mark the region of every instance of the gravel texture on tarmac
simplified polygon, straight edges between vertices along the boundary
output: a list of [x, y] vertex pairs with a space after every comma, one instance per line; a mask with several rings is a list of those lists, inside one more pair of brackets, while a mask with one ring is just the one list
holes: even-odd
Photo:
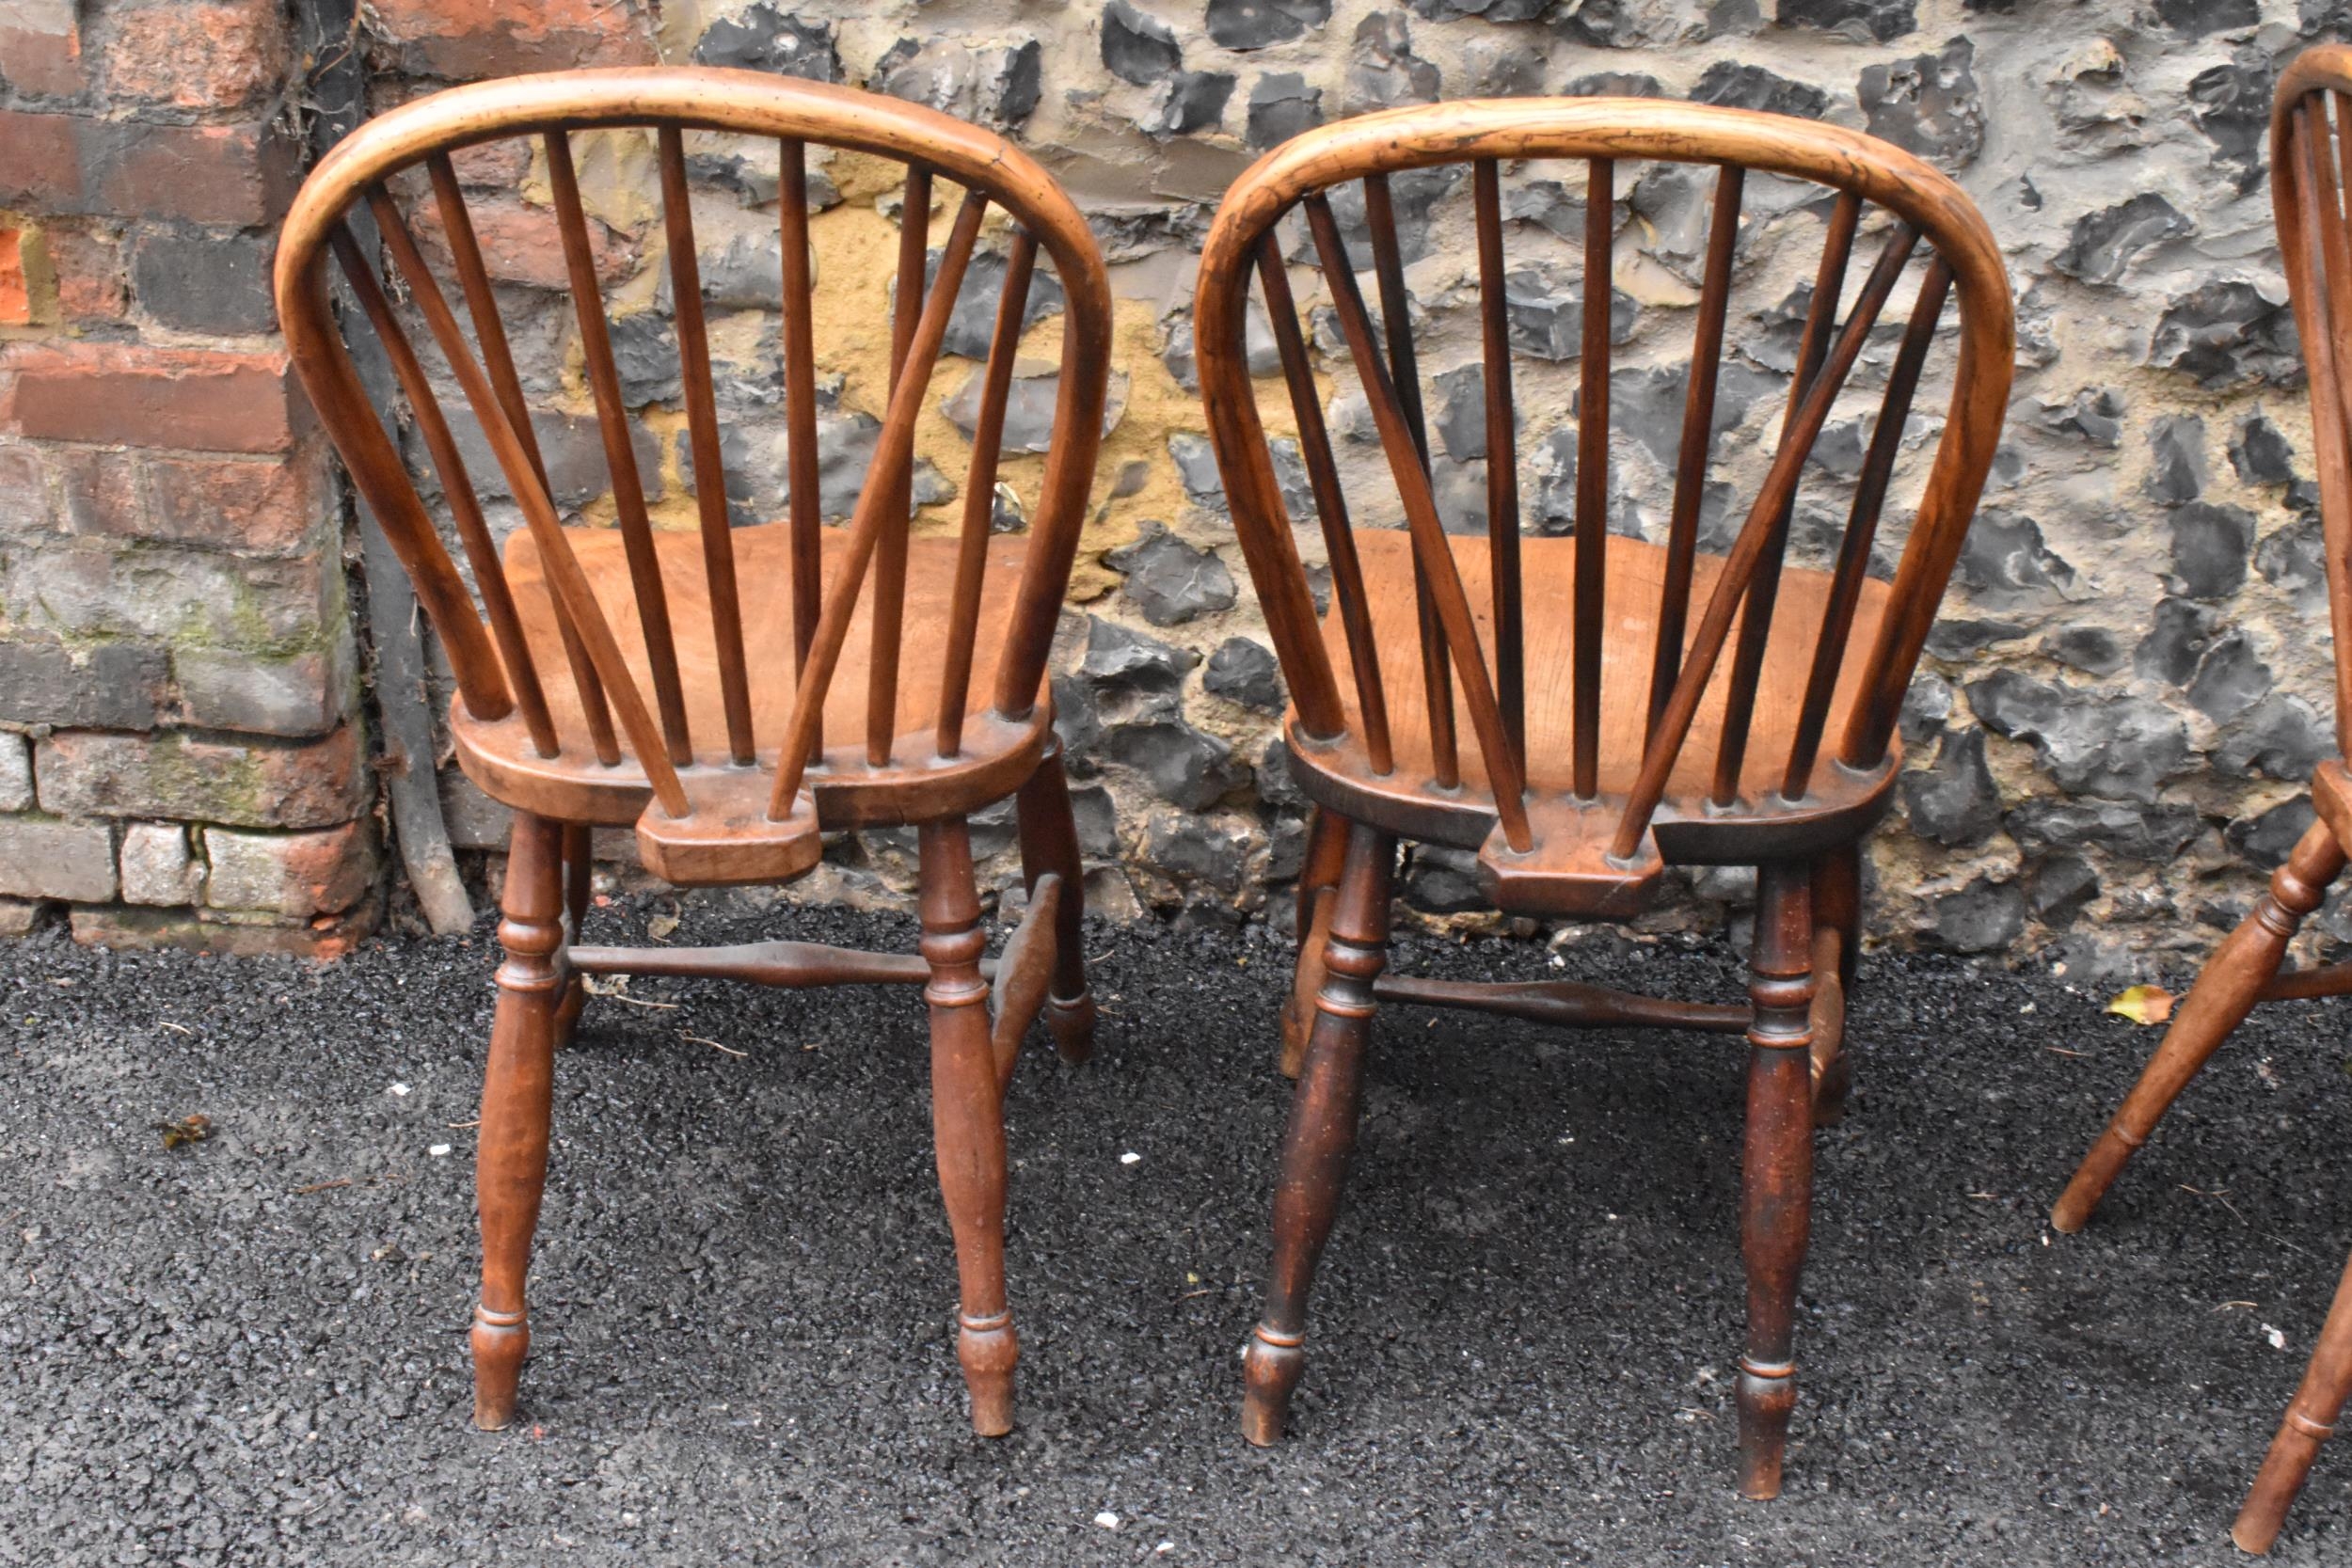
[[[1734, 1496], [1732, 1386], [1743, 1312], [1736, 1219], [1742, 1052], [1735, 1037], [1588, 1032], [1396, 1008], [1377, 1021], [1350, 1196], [1325, 1260], [1292, 1439], [1262, 1452], [1237, 1436], [1238, 1349], [1254, 1314], [1286, 1087], [1271, 1059], [1288, 942], [1139, 926], [1093, 931], [1104, 1027], [1091, 1065], [1064, 1069], [1036, 1032], [1010, 1095], [1011, 1290], [1023, 1344], [1019, 1431], [999, 1443], [971, 1436], [950, 1337], [955, 1276], [931, 1165], [922, 1007], [912, 990], [790, 993], [717, 983], [637, 980], [637, 1006], [598, 999], [557, 1071], [556, 1139], [533, 1279], [534, 1343], [516, 1427], [491, 1435], [468, 1426], [472, 1131], [496, 948], [486, 921], [469, 942], [383, 941], [333, 966], [78, 950], [53, 933], [0, 947], [0, 1564], [1002, 1563], [2231, 1564], [2226, 1528], [2300, 1371], [2344, 1260], [2347, 1054], [2339, 1003], [2271, 1006], [2215, 1060], [2080, 1238], [2054, 1235], [2043, 1210], [2155, 1038], [2057, 982], [1911, 957], [1867, 959], [1854, 999], [1852, 1113], [1820, 1136], [1788, 1495], [1762, 1506]], [[1579, 977], [1729, 1000], [1742, 970], [1723, 947], [1541, 946], [1403, 938], [1397, 968], [1452, 976]], [[912, 949], [909, 922], [843, 911], [691, 912], [676, 942], [789, 935]], [[2276, 1553], [2281, 1564], [2352, 1562], [2352, 1450], [2325, 1453]], [[597, 911], [589, 941], [645, 941], [646, 905]], [[195, 1113], [215, 1135], [167, 1151], [157, 1126]]]

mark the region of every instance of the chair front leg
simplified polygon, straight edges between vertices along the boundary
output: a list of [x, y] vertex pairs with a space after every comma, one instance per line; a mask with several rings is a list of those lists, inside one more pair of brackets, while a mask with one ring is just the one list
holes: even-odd
[[1738, 1388], [1740, 1490], [1748, 1498], [1766, 1499], [1779, 1495], [1788, 1427], [1794, 1402], [1793, 1321], [1799, 1277], [1808, 1241], [1812, 1180], [1812, 919], [1807, 868], [1784, 863], [1760, 866], [1750, 993], [1753, 1009], [1740, 1206], [1743, 1256], [1747, 1273], [1748, 1327]]
[[1261, 1447], [1279, 1441], [1304, 1363], [1303, 1341], [1307, 1304], [1315, 1269], [1334, 1220], [1356, 1131], [1363, 1055], [1375, 1010], [1374, 982], [1385, 966], [1395, 848], [1393, 836], [1353, 823], [1347, 829], [1346, 858], [1334, 896], [1327, 963], [1302, 1075], [1295, 1092], [1274, 1207], [1272, 1265], [1264, 1313], [1246, 1350], [1244, 1435]]
[[476, 1178], [483, 1256], [481, 1293], [469, 1337], [475, 1373], [475, 1423], [485, 1430], [501, 1429], [512, 1419], [519, 1375], [530, 1339], [525, 1291], [531, 1247], [541, 1206], [549, 1138], [556, 1008], [564, 978], [555, 958], [563, 944], [561, 828], [548, 820], [517, 813], [510, 838], [500, 933], [505, 958], [496, 975], [499, 992], [481, 1104]]
[[922, 955], [930, 970], [924, 994], [930, 1008], [935, 1153], [941, 1187], [955, 1243], [960, 1289], [958, 1354], [967, 1383], [973, 1429], [983, 1436], [1000, 1436], [1011, 1431], [1018, 1343], [1007, 1302], [1004, 1260], [1007, 1158], [998, 1075], [990, 1038], [989, 989], [978, 965], [984, 946], [967, 825], [957, 818], [921, 824], [918, 836]]
[[2281, 966], [2289, 941], [2344, 868], [2347, 856], [2325, 820], [2314, 820], [2272, 879], [2267, 894], [2207, 960], [2187, 998], [2129, 1094], [2083, 1161], [2051, 1212], [2052, 1227], [2068, 1234], [2081, 1229], [2123, 1165], [2143, 1144], [2169, 1107], [2222, 1042], [2242, 1022]]
[[2249, 1553], [2266, 1554], [2279, 1533], [2285, 1513], [2303, 1485], [2323, 1442], [2334, 1434], [2336, 1423], [2352, 1391], [2352, 1264], [2348, 1262], [2306, 1371], [2231, 1532], [2234, 1543]]

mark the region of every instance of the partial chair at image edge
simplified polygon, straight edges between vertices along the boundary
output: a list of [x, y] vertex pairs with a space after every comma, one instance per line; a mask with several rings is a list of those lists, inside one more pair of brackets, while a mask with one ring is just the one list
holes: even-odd
[[[1964, 194], [1927, 164], [1868, 136], [1805, 120], [1647, 99], [1469, 101], [1375, 114], [1303, 133], [1260, 160], [1227, 193], [1203, 251], [1195, 325], [1202, 395], [1232, 515], [1294, 701], [1284, 724], [1292, 779], [1314, 803], [1282, 1066], [1298, 1077], [1274, 1202], [1272, 1267], [1263, 1317], [1247, 1346], [1243, 1432], [1255, 1444], [1279, 1440], [1303, 1370], [1307, 1298], [1352, 1152], [1369, 1028], [1379, 1003], [1467, 1007], [1571, 1027], [1648, 1023], [1746, 1035], [1749, 1047], [1740, 1230], [1748, 1280], [1748, 1335], [1738, 1385], [1740, 1490], [1775, 1497], [1795, 1395], [1793, 1318], [1810, 1214], [1812, 1127], [1840, 1113], [1848, 1072], [1841, 1036], [1859, 929], [1861, 842], [1887, 804], [1901, 754], [1896, 719], [1993, 457], [2010, 386], [2013, 331], [2009, 284], [1994, 240]], [[1620, 918], [1639, 912], [1668, 865], [1754, 865], [1758, 899], [1747, 1006], [1682, 1003], [1568, 983], [1463, 984], [1386, 974], [1391, 879], [1402, 840], [1475, 852], [1480, 886], [1496, 911], [1541, 918]], [[1665, 542], [1612, 534], [1609, 404], [1613, 311], [1607, 296], [1618, 165], [1641, 160], [1712, 166], [1715, 195]], [[1769, 467], [1725, 556], [1700, 554], [1700, 524], [1746, 178], [1761, 172], [1834, 192], [1784, 422]], [[1501, 189], [1502, 166], [1549, 158], [1585, 163], [1584, 274], [1572, 538], [1522, 537]], [[1437, 500], [1391, 174], [1463, 163], [1472, 171], [1486, 450], [1486, 530], [1449, 533]], [[1801, 471], [1870, 332], [1917, 252], [1916, 302], [1892, 363], [1834, 566], [1825, 571], [1785, 564]], [[1296, 211], [1402, 504], [1406, 530], [1353, 529], [1277, 225]], [[1254, 278], [1272, 326], [1329, 573], [1329, 610], [1319, 621], [1247, 367], [1244, 325]], [[1872, 578], [1871, 555], [1909, 410], [1948, 297], [1961, 324], [1948, 416], [1891, 584]], [[1329, 195], [1358, 181], [1380, 312], [1375, 323]], [[1855, 241], [1883, 235], [1845, 321], [1836, 320]], [[1466, 708], [1474, 745], [1459, 743], [1455, 706]]]
[[[1000, 1101], [1026, 1028], [1042, 1013], [1065, 1058], [1086, 1058], [1095, 1018], [1080, 950], [1081, 867], [1044, 670], [1095, 467], [1108, 369], [1109, 293], [1099, 249], [1072, 201], [1034, 161], [993, 134], [898, 100], [767, 74], [696, 67], [555, 72], [459, 87], [413, 101], [357, 128], [312, 170], [284, 223], [275, 285], [290, 356], [371, 516], [401, 557], [457, 679], [449, 727], [467, 777], [514, 813], [476, 1169], [484, 1274], [471, 1335], [479, 1426], [509, 1423], [531, 1333], [524, 1289], [547, 1168], [555, 1052], [577, 1024], [588, 974], [701, 974], [790, 988], [846, 984], [919, 986], [930, 1006], [934, 1138], [961, 1284], [958, 1345], [977, 1432], [1009, 1432], [1018, 1348], [1004, 1281], [1007, 1156]], [[589, 895], [591, 832], [632, 827], [644, 868], [678, 886], [789, 883], [818, 863], [824, 832], [911, 825], [919, 844], [920, 956], [780, 942], [702, 949], [578, 947]], [[758, 137], [776, 148], [788, 518], [745, 526], [731, 518], [690, 191], [689, 135]], [[848, 150], [906, 166], [886, 404], [869, 472], [846, 530], [821, 526], [807, 166], [810, 146]], [[468, 150], [501, 136], [535, 141], [547, 170], [616, 517], [611, 529], [564, 523], [465, 196]], [[570, 137], [611, 130], [650, 135], [656, 157], [697, 531], [656, 531], [648, 515]], [[958, 534], [911, 539], [914, 431], [956, 300], [992, 204], [1011, 221]], [[1034, 267], [1050, 261], [1065, 295], [1057, 404], [1037, 506], [1027, 535], [991, 538], [999, 442]], [[389, 362], [479, 595], [479, 609], [341, 335], [329, 295], [328, 257]], [[478, 427], [524, 522], [500, 549], [438, 395], [370, 253], [378, 246]], [[998, 959], [988, 960], [966, 817], [1007, 798], [1015, 801], [1027, 911]], [[470, 343], [398, 197], [407, 190], [435, 221], [474, 335]], [[951, 231], [926, 285], [934, 177], [962, 187]], [[909, 610], [938, 635], [901, 666]]]
[[[2278, 236], [2308, 375], [2335, 659], [2338, 750], [2352, 720], [2352, 673], [2344, 662], [2352, 639], [2352, 411], [2344, 377], [2352, 343], [2352, 221], [2344, 195], [2352, 191], [2352, 46], [2328, 45], [2306, 51], [2283, 71], [2276, 88], [2270, 126], [2271, 188]], [[2051, 1224], [2060, 1232], [2080, 1232], [2119, 1174], [2198, 1071], [2259, 1003], [2352, 993], [2352, 963], [2286, 970], [2287, 946], [2344, 869], [2352, 836], [2352, 770], [2341, 756], [2319, 763], [2311, 781], [2315, 819], [2272, 876], [2266, 894], [2204, 962], [2187, 997], [2139, 1077], [2052, 1208]], [[2352, 1263], [2347, 1264], [2304, 1373], [2232, 1528], [2233, 1541], [2249, 1553], [2266, 1553], [2352, 1393]]]

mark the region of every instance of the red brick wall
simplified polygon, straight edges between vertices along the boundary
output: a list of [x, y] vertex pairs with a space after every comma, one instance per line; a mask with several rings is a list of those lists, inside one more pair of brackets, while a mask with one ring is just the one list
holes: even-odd
[[311, 953], [335, 952], [370, 926], [381, 905], [374, 791], [359, 703], [341, 508], [317, 435], [276, 339], [266, 280], [275, 224], [299, 175], [300, 149], [285, 112], [294, 56], [290, 13], [275, 0], [14, 0], [0, 11], [0, 930], [22, 930], [61, 914], [80, 940]]

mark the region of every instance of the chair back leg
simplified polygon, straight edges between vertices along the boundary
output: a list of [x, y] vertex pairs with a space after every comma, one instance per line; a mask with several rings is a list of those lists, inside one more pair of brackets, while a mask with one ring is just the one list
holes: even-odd
[[1016, 810], [1025, 887], [1034, 895], [1040, 879], [1050, 874], [1060, 879], [1059, 903], [1056, 913], [1056, 957], [1054, 976], [1044, 1008], [1048, 1029], [1063, 1060], [1074, 1065], [1089, 1060], [1093, 1050], [1097, 1007], [1087, 982], [1083, 945], [1084, 872], [1058, 739], [1051, 741], [1037, 768], [1017, 795]]
[[2165, 1112], [2225, 1038], [2242, 1022], [2280, 971], [2289, 942], [2345, 866], [2347, 856], [2323, 818], [2313, 822], [2275, 874], [2265, 895], [2205, 962], [2188, 998], [2121, 1107], [2088, 1153], [2051, 1212], [2052, 1227], [2064, 1233], [2079, 1232], [2123, 1165], [2145, 1142]]
[[2332, 1434], [2352, 1388], [2352, 1262], [2348, 1262], [2306, 1372], [2233, 1528], [2233, 1541], [2246, 1552], [2265, 1554], [2279, 1534], [2285, 1513], [2303, 1485], [2322, 1443]]

